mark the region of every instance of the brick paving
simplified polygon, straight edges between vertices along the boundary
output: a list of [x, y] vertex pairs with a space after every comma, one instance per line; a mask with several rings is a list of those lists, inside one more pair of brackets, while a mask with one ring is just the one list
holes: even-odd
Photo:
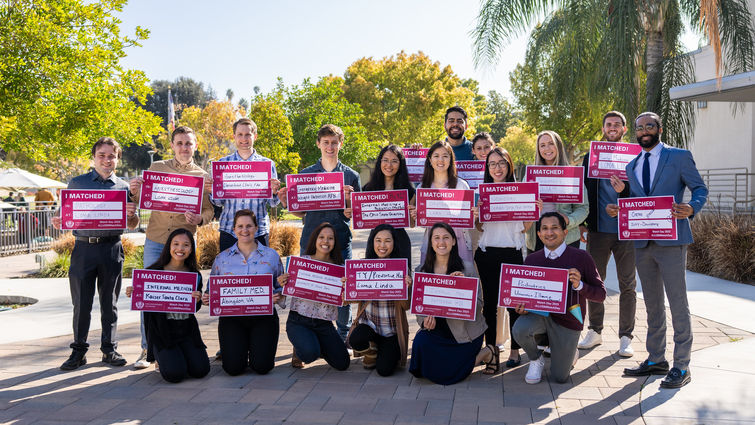
[[[548, 363], [543, 382], [534, 386], [523, 383], [527, 367], [525, 354], [521, 366], [491, 376], [483, 375], [479, 366], [467, 380], [452, 386], [440, 386], [423, 379], [416, 379], [402, 368], [392, 377], [383, 377], [362, 368], [359, 360], [353, 360], [350, 368], [343, 372], [333, 370], [320, 360], [298, 371], [290, 367], [291, 346], [285, 334], [286, 309], [280, 313], [281, 333], [275, 367], [268, 375], [260, 376], [251, 372], [235, 377], [226, 376], [218, 361], [213, 361], [210, 374], [204, 379], [172, 384], [163, 381], [153, 368], [137, 371], [131, 365], [138, 355], [139, 329], [136, 323], [119, 327], [120, 352], [130, 361], [126, 367], [112, 368], [99, 363], [99, 352], [96, 348], [99, 331], [92, 332], [90, 339], [96, 347], [88, 353], [89, 364], [73, 372], [62, 372], [57, 368], [69, 355], [70, 335], [0, 346], [0, 423], [17, 424], [257, 424], [359, 424], [364, 425], [455, 424], [644, 424], [640, 409], [640, 391], [646, 379], [621, 377], [622, 368], [636, 365], [645, 358], [644, 341], [646, 326], [644, 304], [638, 301], [634, 358], [624, 359], [615, 354], [617, 347], [618, 294], [607, 297], [604, 344], [588, 351], [583, 350], [568, 384], [557, 384], [547, 380]], [[693, 316], [694, 350], [730, 342], [753, 334]], [[199, 314], [202, 334], [211, 355], [218, 350], [216, 321], [203, 310]], [[417, 329], [416, 322], [410, 318], [412, 336]], [[668, 356], [673, 348], [670, 328]]]

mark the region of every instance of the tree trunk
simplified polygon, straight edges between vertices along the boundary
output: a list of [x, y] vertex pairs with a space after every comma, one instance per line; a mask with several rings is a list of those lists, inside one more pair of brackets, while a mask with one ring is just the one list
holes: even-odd
[[647, 34], [646, 63], [646, 106], [645, 110], [660, 113], [660, 104], [663, 76], [663, 54], [664, 50], [663, 35], [661, 31], [654, 31], [650, 30]]

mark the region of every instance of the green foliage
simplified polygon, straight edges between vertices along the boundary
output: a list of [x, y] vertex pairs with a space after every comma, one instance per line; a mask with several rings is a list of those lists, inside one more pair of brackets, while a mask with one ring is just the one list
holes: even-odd
[[517, 168], [517, 175], [520, 176], [524, 166], [533, 162], [535, 155], [536, 145], [535, 141], [536, 135], [530, 131], [528, 131], [518, 126], [511, 126], [506, 131], [506, 136], [499, 141], [498, 145], [502, 147], [508, 151], [512, 158], [515, 168]]
[[289, 120], [286, 116], [283, 106], [272, 96], [266, 96], [259, 95], [254, 101], [249, 116], [258, 125], [258, 135], [254, 145], [255, 149], [262, 155], [269, 158], [275, 162], [278, 175], [282, 179], [285, 174], [293, 174], [297, 172], [301, 159], [294, 146], [293, 132]]
[[494, 90], [488, 92], [487, 101], [487, 105], [485, 110], [486, 114], [493, 117], [489, 131], [494, 140], [499, 140], [506, 136], [507, 129], [521, 119], [521, 114], [517, 112], [507, 99], [496, 91]]
[[[197, 143], [197, 149], [198, 163], [202, 168], [207, 169], [210, 161], [215, 160], [232, 152], [233, 138], [232, 126], [238, 116], [243, 116], [245, 111], [239, 110], [229, 101], [220, 101], [212, 100], [203, 108], [192, 106], [184, 109], [180, 125], [189, 125], [195, 132]], [[170, 149], [164, 144], [170, 140], [166, 138], [163, 142], [165, 149]]]
[[141, 140], [142, 134], [151, 135], [159, 132], [159, 118], [135, 105], [132, 99], [143, 102], [150, 90], [143, 72], [123, 68], [120, 63], [127, 47], [134, 46], [147, 37], [148, 32], [138, 26], [134, 36], [122, 36], [119, 29], [120, 21], [113, 15], [122, 10], [126, 0], [51, 0], [40, 2], [29, 0], [15, 0], [0, 3], [0, 138], [6, 151], [17, 150], [36, 160], [59, 158], [86, 157], [93, 141], [104, 135], [112, 136], [125, 144]]
[[44, 266], [34, 277], [47, 278], [63, 278], [68, 276], [68, 271], [70, 267], [70, 252], [66, 252], [55, 256], [52, 260], [48, 261]]
[[122, 274], [124, 278], [131, 278], [133, 273], [133, 269], [139, 269], [143, 268], [143, 260], [144, 246], [138, 246], [131, 252], [127, 252], [124, 261]]
[[181, 119], [181, 113], [185, 108], [193, 106], [201, 109], [205, 107], [210, 101], [215, 99], [216, 95], [211, 88], [205, 88], [203, 83], [199, 82], [187, 77], [180, 77], [173, 81], [163, 80], [156, 80], [151, 82], [152, 93], [146, 97], [146, 101], [142, 107], [147, 110], [158, 116], [162, 119], [162, 126], [167, 128], [168, 122], [168, 89], [170, 88], [174, 103], [176, 114], [176, 120]]

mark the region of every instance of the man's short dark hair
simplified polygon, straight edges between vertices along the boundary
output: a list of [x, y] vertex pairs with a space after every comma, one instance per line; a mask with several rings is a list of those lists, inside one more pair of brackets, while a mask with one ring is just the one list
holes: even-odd
[[341, 128], [335, 125], [331, 124], [326, 124], [321, 126], [317, 133], [317, 141], [319, 142], [322, 137], [327, 136], [338, 136], [339, 142], [343, 142], [345, 137], [344, 133]]
[[173, 142], [174, 138], [177, 134], [191, 134], [194, 138], [196, 141], [196, 136], [194, 130], [191, 128], [187, 126], [180, 126], [176, 128], [175, 129], [171, 134], [171, 143]]
[[102, 137], [96, 141], [92, 147], [91, 151], [92, 157], [94, 157], [97, 149], [101, 146], [108, 145], [112, 146], [118, 159], [121, 159], [122, 155], [122, 149], [120, 145], [114, 138], [110, 137]]
[[456, 112], [460, 113], [463, 117], [466, 122], [467, 118], [467, 114], [464, 109], [460, 106], [456, 105], [449, 108], [447, 110], [445, 114], [444, 122], [448, 120], [448, 115], [452, 112]]
[[539, 219], [536, 224], [536, 231], [539, 233], [543, 219], [550, 217], [554, 217], [558, 219], [559, 224], [562, 230], [566, 230], [567, 225], [564, 217], [559, 213], [554, 211], [550, 211], [543, 214]]
[[636, 117], [635, 122], [635, 126], [640, 117], [649, 117], [654, 120], [658, 128], [662, 128], [661, 120], [660, 116], [657, 114], [653, 112], [643, 112]]
[[248, 118], [242, 118], [235, 121], [232, 128], [234, 135], [236, 131], [236, 130], [239, 125], [247, 125], [251, 127], [251, 132], [256, 135], [258, 130], [257, 126], [255, 122]]
[[625, 116], [621, 112], [613, 110], [608, 112], [603, 116], [602, 123], [602, 125], [605, 126], [606, 119], [612, 117], [616, 117], [620, 118], [623, 126], [625, 127], [626, 125], [626, 120]]

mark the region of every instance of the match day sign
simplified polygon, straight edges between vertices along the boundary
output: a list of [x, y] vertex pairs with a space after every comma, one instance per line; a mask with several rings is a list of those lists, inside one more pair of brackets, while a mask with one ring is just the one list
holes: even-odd
[[380, 224], [389, 224], [396, 228], [403, 228], [410, 227], [409, 216], [409, 209], [408, 190], [404, 189], [402, 190], [355, 192], [351, 192], [352, 221], [354, 229], [371, 229]]
[[344, 177], [342, 172], [333, 172], [331, 173], [319, 173], [286, 175], [287, 197], [288, 210], [292, 212], [316, 211], [321, 210], [336, 210], [345, 208], [344, 183]]
[[127, 190], [86, 190], [64, 189], [61, 192], [61, 229], [66, 230], [121, 230], [127, 227], [126, 211], [127, 195]]
[[418, 272], [414, 274], [411, 305], [411, 313], [415, 314], [474, 321], [476, 316], [476, 309], [478, 285], [478, 278], [459, 277]]
[[498, 305], [502, 307], [514, 308], [520, 304], [524, 304], [526, 310], [565, 314], [569, 288], [568, 269], [563, 269], [505, 264], [501, 264], [500, 287]]
[[417, 222], [420, 227], [431, 227], [438, 222], [444, 222], [455, 228], [474, 228], [474, 217], [471, 209], [474, 205], [474, 191], [463, 189], [423, 189], [419, 188], [416, 193], [417, 215]]
[[583, 203], [584, 166], [541, 166], [527, 165], [525, 181], [539, 183], [539, 196], [543, 202], [562, 203]]
[[272, 162], [268, 161], [213, 161], [212, 165], [213, 191], [212, 195], [214, 199], [268, 199], [273, 196], [270, 181], [272, 177]]
[[368, 300], [406, 300], [408, 296], [408, 291], [405, 281], [408, 264], [407, 259], [371, 259], [367, 260], [346, 260], [346, 274], [345, 301]]
[[648, 197], [626, 198], [619, 199], [618, 231], [620, 240], [678, 240], [677, 229], [677, 221], [672, 215], [674, 196], [658, 196], [656, 197]]
[[283, 290], [285, 295], [324, 303], [341, 307], [343, 303], [343, 285], [340, 279], [345, 276], [345, 267], [314, 260], [291, 256], [288, 263], [288, 269], [289, 279]]
[[177, 213], [183, 213], [187, 211], [200, 214], [202, 205], [204, 182], [204, 177], [159, 172], [149, 171], [143, 171], [142, 177], [144, 181], [141, 188], [139, 209]]
[[430, 148], [425, 148], [413, 149], [407, 148], [403, 150], [409, 175], [410, 182], [415, 183], [421, 182], [424, 170], [424, 164]]
[[191, 295], [197, 289], [197, 273], [189, 272], [180, 272], [157, 270], [137, 269], [133, 271], [132, 280], [133, 292], [131, 298], [131, 310], [170, 313], [195, 313], [196, 301]]
[[464, 160], [460, 161], [456, 161], [457, 173], [458, 177], [466, 181], [471, 189], [477, 189], [479, 185], [483, 182], [485, 166], [485, 161], [473, 160]]
[[241, 275], [211, 276], [209, 282], [209, 298], [210, 316], [240, 316], [271, 315], [273, 311], [272, 299], [273, 287], [273, 276], [269, 273], [259, 275]]
[[625, 172], [626, 165], [642, 151], [642, 147], [638, 144], [631, 143], [596, 141], [591, 141], [590, 148], [588, 166], [588, 174], [590, 178], [609, 179], [612, 175], [616, 175], [623, 180], [627, 180], [626, 170]]
[[479, 214], [481, 222], [510, 221], [537, 221], [540, 216], [540, 211], [536, 203], [539, 191], [539, 182], [526, 182], [524, 183], [484, 183], [479, 186], [481, 204]]

